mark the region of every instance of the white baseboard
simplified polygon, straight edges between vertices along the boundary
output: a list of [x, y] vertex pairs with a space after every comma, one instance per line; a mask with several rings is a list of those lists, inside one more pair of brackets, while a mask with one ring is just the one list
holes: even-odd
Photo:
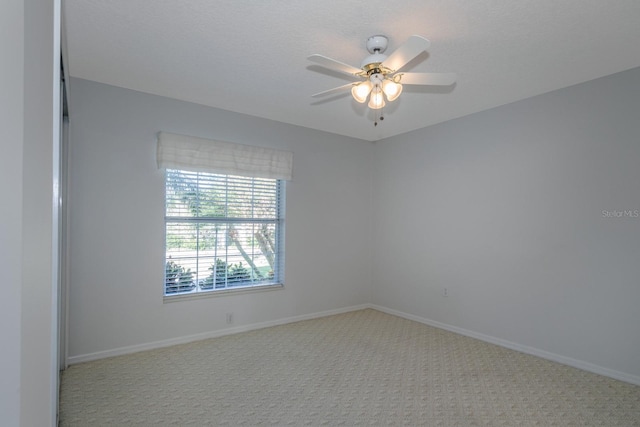
[[97, 352], [69, 357], [66, 361], [69, 365], [142, 351], [165, 347], [249, 331], [328, 316], [370, 308], [386, 313], [476, 339], [510, 349], [539, 357], [583, 370], [640, 386], [640, 376], [633, 375], [603, 367], [587, 362], [542, 350], [447, 324], [373, 304], [362, 304], [354, 306], [279, 319], [180, 337]]
[[275, 326], [339, 314], [370, 308], [370, 304], [359, 305], [296, 316], [224, 329], [158, 341], [112, 349], [108, 350], [68, 357], [67, 364], [70, 365], [111, 357], [176, 345], [233, 334]]
[[469, 337], [510, 349], [542, 358], [590, 372], [633, 384], [640, 385], [640, 376], [633, 375], [603, 367], [587, 362], [538, 349], [476, 332], [428, 319], [372, 304], [368, 307], [382, 312], [400, 317]]

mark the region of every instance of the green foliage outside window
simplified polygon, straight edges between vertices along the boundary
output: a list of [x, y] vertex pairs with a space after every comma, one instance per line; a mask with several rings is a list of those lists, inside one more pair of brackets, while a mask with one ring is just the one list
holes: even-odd
[[193, 278], [193, 274], [190, 269], [186, 269], [173, 261], [167, 261], [165, 269], [165, 292], [168, 293], [184, 292], [192, 290], [196, 287]]
[[243, 266], [242, 262], [235, 264], [226, 264], [222, 259], [216, 259], [216, 262], [209, 269], [211, 272], [209, 276], [199, 285], [202, 290], [217, 288], [215, 289], [222, 288], [251, 280], [251, 275], [248, 269]]

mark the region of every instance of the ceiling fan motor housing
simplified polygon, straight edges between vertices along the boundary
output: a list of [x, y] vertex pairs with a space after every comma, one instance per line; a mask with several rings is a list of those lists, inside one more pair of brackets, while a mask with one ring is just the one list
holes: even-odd
[[388, 45], [388, 38], [383, 35], [376, 35], [368, 38], [366, 44], [368, 52], [372, 54], [377, 53], [383, 53], [386, 49]]
[[381, 63], [388, 57], [382, 54], [386, 49], [388, 45], [388, 40], [386, 36], [380, 35], [375, 35], [377, 36], [372, 36], [367, 39], [366, 46], [368, 51], [371, 55], [367, 56], [361, 63], [361, 68], [364, 69], [370, 64]]

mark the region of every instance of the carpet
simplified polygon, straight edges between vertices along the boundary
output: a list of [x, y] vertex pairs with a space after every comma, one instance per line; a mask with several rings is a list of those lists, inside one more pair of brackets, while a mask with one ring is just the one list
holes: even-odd
[[640, 387], [511, 350], [370, 309], [358, 311], [74, 365], [62, 373], [60, 401], [60, 426], [255, 426], [338, 426], [386, 425], [392, 426], [640, 426]]

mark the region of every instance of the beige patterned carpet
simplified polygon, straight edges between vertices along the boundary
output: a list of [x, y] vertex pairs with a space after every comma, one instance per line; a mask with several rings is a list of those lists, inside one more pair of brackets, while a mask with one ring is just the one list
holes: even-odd
[[406, 426], [640, 426], [640, 387], [593, 374], [373, 310], [359, 311], [75, 365], [63, 373], [59, 417], [62, 426], [120, 426], [143, 425], [209, 426], [272, 425], [278, 426], [369, 425]]

